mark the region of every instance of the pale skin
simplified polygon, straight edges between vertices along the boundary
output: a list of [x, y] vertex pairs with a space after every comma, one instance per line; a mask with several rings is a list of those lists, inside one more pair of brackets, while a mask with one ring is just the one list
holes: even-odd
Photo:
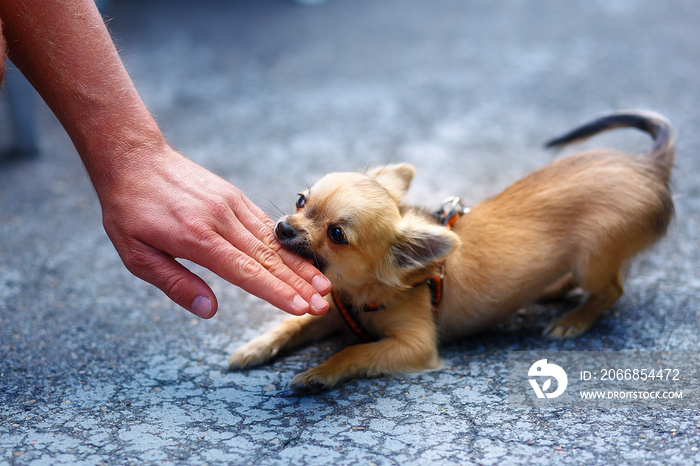
[[322, 296], [330, 292], [330, 281], [308, 262], [282, 249], [273, 232], [273, 222], [236, 187], [175, 151], [167, 142], [137, 92], [116, 50], [93, 0], [1, 0], [0, 8], [0, 77], [4, 72], [6, 53], [39, 92], [69, 134], [84, 164], [102, 207], [104, 227], [126, 267], [135, 275], [161, 289], [170, 299], [199, 317], [210, 318], [217, 313], [218, 302], [210, 287], [199, 277], [178, 262], [178, 258], [187, 259], [207, 268], [228, 281], [292, 314], [324, 314], [329, 304]]

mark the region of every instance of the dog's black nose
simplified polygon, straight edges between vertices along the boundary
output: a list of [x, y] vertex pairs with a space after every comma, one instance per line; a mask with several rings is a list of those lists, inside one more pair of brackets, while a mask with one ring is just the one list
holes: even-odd
[[293, 239], [297, 235], [296, 231], [290, 224], [285, 221], [281, 221], [276, 224], [275, 230], [276, 236], [281, 240], [288, 239], [286, 240]]

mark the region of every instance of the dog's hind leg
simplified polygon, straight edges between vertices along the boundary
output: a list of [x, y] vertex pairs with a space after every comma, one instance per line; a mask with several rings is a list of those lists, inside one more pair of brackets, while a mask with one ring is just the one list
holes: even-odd
[[626, 270], [626, 266], [614, 264], [610, 259], [591, 261], [595, 266], [590, 268], [580, 282], [581, 288], [589, 292], [587, 298], [578, 307], [556, 319], [546, 328], [545, 334], [551, 337], [560, 339], [576, 337], [588, 331], [603, 312], [619, 300], [623, 293], [622, 279]]

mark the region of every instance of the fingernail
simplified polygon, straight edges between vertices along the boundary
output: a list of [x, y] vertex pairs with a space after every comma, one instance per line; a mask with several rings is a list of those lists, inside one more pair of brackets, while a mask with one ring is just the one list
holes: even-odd
[[314, 294], [311, 299], [311, 304], [312, 308], [316, 311], [320, 311], [325, 309], [324, 308], [328, 307], [328, 303], [327, 302], [322, 296], [318, 294]]
[[293, 300], [293, 307], [296, 313], [300, 313], [299, 314], [307, 312], [309, 307], [308, 303], [299, 295], [296, 295]]
[[210, 317], [212, 306], [211, 300], [203, 296], [198, 296], [193, 302], [191, 308], [191, 312], [197, 316], [201, 318], [206, 319]]
[[331, 282], [323, 275], [317, 275], [312, 278], [311, 284], [315, 290], [322, 293], [327, 291], [331, 286]]

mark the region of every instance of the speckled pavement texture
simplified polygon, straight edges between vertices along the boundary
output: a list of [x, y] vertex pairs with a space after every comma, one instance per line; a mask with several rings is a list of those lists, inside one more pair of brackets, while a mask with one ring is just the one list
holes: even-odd
[[[354, 381], [318, 396], [298, 397], [286, 388], [293, 375], [324, 360], [348, 342], [326, 340], [255, 370], [229, 374], [225, 368], [229, 352], [284, 318], [285, 314], [200, 269], [219, 296], [220, 312], [212, 321], [198, 321], [126, 271], [102, 230], [96, 198], [68, 138], [45, 107], [39, 108], [42, 156], [24, 161], [3, 160], [0, 166], [0, 463], [5, 464], [528, 464], [688, 464], [700, 462], [700, 405], [680, 409], [515, 409], [507, 404], [507, 351], [698, 350], [700, 195], [700, 91], [700, 4], [694, 1], [588, 0], [571, 1], [333, 0], [314, 9], [279, 0], [197, 2], [113, 0], [110, 27], [139, 90], [175, 148], [237, 185], [273, 217], [291, 209], [297, 191], [331, 170], [352, 170], [393, 161], [409, 161], [420, 169], [409, 198], [430, 208], [451, 194], [475, 203], [557, 156], [540, 149], [543, 141], [606, 111], [631, 108], [649, 108], [668, 116], [680, 133], [674, 187], [677, 216], [666, 238], [632, 265], [624, 297], [581, 339], [559, 342], [540, 336], [549, 319], [572, 304], [529, 307], [495, 329], [443, 348], [444, 369], [432, 372]], [[646, 136], [625, 129], [587, 143], [643, 151], [650, 146]], [[0, 150], [12, 145], [5, 99], [0, 97]]]

